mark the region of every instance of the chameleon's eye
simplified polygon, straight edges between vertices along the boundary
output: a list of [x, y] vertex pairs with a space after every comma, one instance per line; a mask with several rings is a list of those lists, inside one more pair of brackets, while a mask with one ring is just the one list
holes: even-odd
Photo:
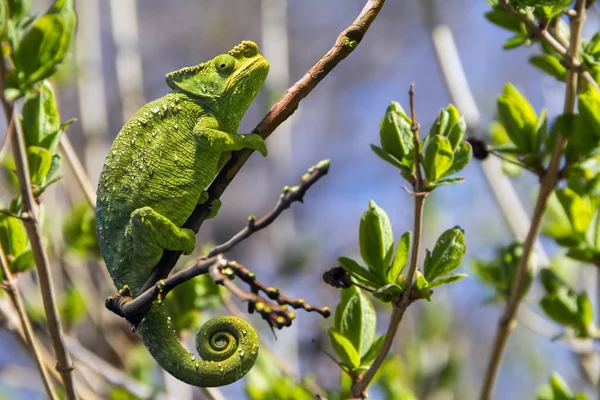
[[224, 74], [229, 74], [234, 70], [236, 61], [234, 57], [224, 54], [215, 58], [214, 62], [216, 68], [219, 73]]

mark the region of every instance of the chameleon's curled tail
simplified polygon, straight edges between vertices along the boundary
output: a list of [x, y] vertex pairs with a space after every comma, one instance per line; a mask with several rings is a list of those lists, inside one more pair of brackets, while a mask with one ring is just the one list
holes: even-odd
[[227, 385], [239, 380], [251, 369], [255, 362], [258, 354], [258, 338], [254, 330], [247, 322], [240, 318], [232, 316], [224, 316], [216, 317], [206, 322], [197, 333], [195, 343], [199, 354], [202, 359], [197, 358], [183, 347], [171, 324], [162, 304], [155, 303], [137, 327], [137, 332], [149, 351], [162, 368], [178, 379], [191, 385], [203, 387], [211, 387]]

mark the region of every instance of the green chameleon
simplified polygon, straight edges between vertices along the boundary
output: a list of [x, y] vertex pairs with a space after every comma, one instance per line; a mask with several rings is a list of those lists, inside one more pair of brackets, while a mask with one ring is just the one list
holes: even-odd
[[[269, 65], [254, 42], [244, 41], [226, 54], [222, 54], [207, 62], [168, 73], [166, 80], [172, 92], [143, 106], [122, 128], [109, 151], [99, 182], [97, 206], [97, 231], [100, 248], [113, 281], [120, 292], [137, 293], [166, 249], [191, 254], [195, 246], [195, 235], [192, 230], [181, 227], [197, 205], [207, 202], [208, 194], [204, 190], [217, 174], [229, 157], [231, 152], [246, 148], [257, 150], [264, 156], [268, 153], [263, 140], [258, 134], [237, 134], [239, 123], [259, 91], [268, 73]], [[177, 378], [189, 384], [204, 387], [228, 385], [244, 376], [254, 365], [258, 351], [258, 337], [247, 321], [231, 316], [216, 317], [205, 323], [196, 336], [196, 347], [202, 359], [198, 359], [181, 345], [161, 302], [157, 300], [137, 326], [137, 332], [151, 354], [164, 369]], [[211, 204], [211, 217], [215, 216], [221, 202], [216, 201]]]

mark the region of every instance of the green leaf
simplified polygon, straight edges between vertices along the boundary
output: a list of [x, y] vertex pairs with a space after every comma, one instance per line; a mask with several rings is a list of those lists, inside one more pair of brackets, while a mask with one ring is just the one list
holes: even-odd
[[[381, 146], [383, 150], [398, 160], [403, 161], [408, 168], [412, 165], [414, 142], [414, 136], [412, 129], [411, 121], [398, 102], [391, 102], [387, 109], [380, 126], [380, 134]], [[403, 160], [408, 157], [411, 161], [407, 163]]]
[[429, 283], [428, 288], [430, 289], [434, 287], [458, 281], [468, 276], [469, 275], [465, 274], [461, 273], [462, 274], [454, 274], [448, 275], [444, 277], [439, 278]]
[[18, 79], [22, 87], [27, 87], [52, 75], [56, 70], [68, 52], [71, 43], [76, 22], [76, 17], [73, 8], [72, 0], [56, 0], [46, 13], [34, 22], [20, 40], [14, 56], [14, 62]]
[[64, 222], [62, 230], [64, 240], [68, 250], [87, 258], [89, 257], [96, 258], [100, 257], [100, 251], [97, 243], [95, 211], [85, 202], [81, 202], [73, 207], [68, 217]]
[[463, 230], [459, 227], [455, 227], [442, 233], [437, 242], [432, 252], [429, 260], [424, 264], [424, 274], [427, 281], [432, 281], [439, 277], [451, 272], [459, 266], [466, 251]]
[[586, 127], [586, 130], [592, 133], [596, 138], [600, 138], [600, 113], [597, 112], [600, 108], [600, 93], [588, 85], [583, 88], [578, 97], [578, 108], [579, 116], [581, 119], [582, 125]]
[[562, 65], [559, 59], [553, 56], [546, 54], [542, 54], [538, 55], [530, 56], [529, 61], [530, 63], [558, 80], [564, 82], [566, 78], [567, 73], [567, 69]]
[[460, 183], [464, 181], [464, 177], [449, 177], [447, 178], [443, 178], [438, 180], [434, 183], [428, 183], [426, 186], [427, 189], [432, 190], [440, 186], [451, 185]]
[[578, 331], [580, 337], [595, 337], [594, 333], [595, 329], [594, 322], [593, 309], [586, 292], [582, 292], [577, 296], [578, 314], [577, 312], [578, 324]]
[[367, 211], [362, 215], [359, 230], [359, 239], [361, 256], [373, 274], [385, 281], [385, 273], [392, 258], [393, 254], [394, 239], [390, 221], [384, 210], [377, 206], [375, 202], [371, 200]]
[[29, 167], [29, 171], [31, 176], [31, 183], [35, 185], [41, 185], [44, 181], [52, 165], [52, 155], [48, 150], [42, 147], [34, 146], [27, 147], [27, 155]]
[[447, 137], [450, 141], [453, 150], [454, 152], [462, 140], [466, 129], [466, 124], [463, 116], [462, 118], [457, 109], [451, 104], [445, 109], [440, 110], [438, 117], [432, 126], [429, 133], [429, 138], [433, 138], [437, 135], [441, 135]]
[[405, 267], [408, 261], [411, 244], [412, 233], [410, 231], [406, 231], [401, 237], [398, 242], [396, 253], [394, 260], [392, 264], [388, 269], [386, 275], [388, 283], [396, 283], [400, 274], [401, 274]]
[[452, 165], [454, 156], [450, 142], [446, 137], [439, 135], [435, 135], [430, 141], [426, 149], [424, 163], [425, 173], [429, 182], [434, 182], [443, 177]]
[[370, 146], [373, 152], [379, 157], [383, 160], [398, 168], [402, 170], [407, 170], [407, 167], [399, 160], [390, 154], [386, 152], [381, 148], [375, 145], [370, 144]]
[[554, 400], [572, 400], [573, 395], [566, 383], [559, 374], [553, 373], [550, 378], [550, 382], [554, 398]]
[[360, 358], [358, 353], [349, 340], [340, 333], [335, 330], [333, 327], [328, 330], [330, 340], [333, 347], [335, 351], [341, 359], [342, 364], [351, 368], [356, 368], [360, 366]]
[[470, 144], [466, 141], [462, 141], [459, 145], [454, 155], [452, 165], [450, 169], [445, 173], [445, 176], [449, 176], [458, 172], [462, 171], [467, 165], [470, 161], [472, 157], [472, 148]]
[[526, 34], [520, 33], [507, 40], [504, 44], [503, 47], [504, 50], [509, 50], [520, 46], [527, 42], [529, 40], [529, 36]]
[[571, 291], [568, 288], [564, 287], [556, 291], [545, 295], [539, 302], [541, 308], [550, 318], [559, 323], [564, 325], [573, 327], [578, 325], [578, 315], [577, 317], [578, 309], [576, 294]]
[[491, 22], [503, 28], [516, 33], [519, 33], [523, 31], [524, 26], [518, 18], [512, 14], [504, 10], [497, 9], [497, 10], [488, 11], [484, 14], [486, 18]]
[[373, 287], [381, 287], [384, 283], [379, 277], [373, 274], [367, 269], [363, 267], [354, 260], [349, 258], [343, 257], [339, 257], [338, 261], [341, 267], [349, 274], [356, 278], [358, 278], [365, 283]]
[[365, 366], [367, 367], [371, 365], [375, 359], [381, 348], [383, 344], [385, 339], [384, 334], [374, 341], [368, 351], [362, 356], [361, 361], [361, 366]]
[[1, 42], [4, 38], [7, 28], [8, 19], [9, 15], [8, 16], [9, 12], [6, 0], [0, 0], [0, 40]]
[[65, 322], [69, 326], [82, 322], [86, 315], [86, 304], [84, 298], [75, 286], [70, 286], [60, 300], [59, 305], [61, 320]]
[[373, 296], [379, 300], [383, 302], [391, 302], [401, 294], [403, 290], [401, 286], [397, 284], [388, 284], [373, 292]]
[[532, 153], [538, 119], [536, 114], [533, 108], [526, 98], [518, 92], [512, 84], [509, 83], [505, 85], [503, 94], [498, 99], [498, 106], [499, 118], [512, 142], [522, 151], [526, 153]]
[[9, 263], [11, 272], [24, 272], [34, 267], [35, 265], [35, 261], [31, 250], [27, 250], [16, 257], [12, 263]]
[[584, 237], [592, 220], [593, 212], [589, 203], [572, 190], [568, 188], [564, 188], [556, 191], [557, 198], [565, 211], [571, 225], [573, 232], [577, 235], [582, 238]]
[[31, 0], [8, 0], [7, 4], [8, 4], [9, 17], [15, 21], [19, 21], [21, 19], [26, 16], [30, 8]]
[[0, 242], [9, 260], [10, 265], [11, 259], [15, 259], [23, 253], [25, 252], [28, 246], [28, 238], [24, 227], [22, 221], [16, 218], [0, 213]]
[[359, 356], [363, 356], [368, 350], [374, 341], [376, 333], [376, 315], [373, 306], [368, 298], [357, 287], [353, 286], [350, 288], [341, 290], [341, 299], [336, 309], [334, 327], [340, 334], [347, 338]]
[[53, 152], [57, 140], [52, 141], [45, 146], [43, 145], [47, 136], [51, 135], [56, 136], [59, 131], [60, 125], [60, 116], [55, 101], [54, 93], [52, 87], [48, 81], [44, 80], [35, 95], [27, 99], [23, 105], [22, 112], [22, 122], [23, 132], [27, 146], [38, 146], [45, 147], [48, 151]]

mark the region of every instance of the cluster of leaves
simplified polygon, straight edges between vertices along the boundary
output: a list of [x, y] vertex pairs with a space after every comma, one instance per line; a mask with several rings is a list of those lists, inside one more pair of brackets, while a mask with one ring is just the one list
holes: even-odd
[[541, 387], [536, 395], [536, 400], [588, 400], [588, 397], [584, 393], [573, 394], [569, 387], [560, 375], [554, 372], [550, 377], [550, 383]]
[[328, 330], [330, 340], [336, 353], [340, 357], [341, 363], [350, 373], [357, 375], [364, 369], [371, 365], [383, 343], [384, 336], [376, 337], [376, 312], [368, 297], [355, 286], [341, 290], [341, 299], [336, 309], [335, 315], [334, 326]]
[[[562, 56], [544, 42], [540, 42], [537, 36], [528, 30], [526, 24], [516, 15], [507, 9], [497, 0], [487, 0], [493, 10], [486, 12], [485, 17], [492, 23], [514, 34], [504, 45], [504, 49], [512, 49], [523, 45], [530, 46], [537, 41], [541, 43], [542, 53], [531, 56], [529, 60], [532, 65], [561, 81], [566, 80], [567, 70], [562, 61]], [[515, 11], [521, 13], [539, 27], [549, 28], [564, 38], [568, 40], [569, 32], [567, 24], [561, 18], [567, 11], [573, 0], [510, 0], [509, 4]]]
[[297, 384], [289, 377], [282, 374], [280, 369], [276, 367], [272, 361], [263, 353], [259, 353], [256, 364], [248, 374], [246, 380], [247, 384], [246, 388], [246, 392], [252, 400], [265, 400], [276, 399], [299, 400], [310, 400], [315, 398], [314, 394], [309, 391], [305, 388]]
[[540, 306], [547, 315], [556, 322], [572, 330], [575, 336], [581, 338], [597, 338], [597, 328], [594, 323], [592, 306], [585, 290], [577, 293], [554, 272], [550, 268], [545, 268], [540, 271], [540, 277], [546, 293], [540, 300]]
[[[430, 130], [428, 136], [418, 144], [419, 165], [423, 167], [426, 180], [424, 189], [430, 191], [439, 186], [461, 182], [464, 178], [452, 176], [466, 167], [472, 156], [472, 149], [470, 144], [463, 140], [466, 129], [465, 120], [453, 105], [449, 105], [446, 109], [442, 109]], [[381, 146], [371, 145], [372, 150], [382, 159], [399, 169], [403, 177], [412, 183], [416, 178], [416, 169], [415, 138], [412, 121], [397, 102], [392, 102], [386, 111], [380, 127], [380, 136]]]
[[[344, 370], [350, 378], [357, 378], [374, 361], [384, 341], [384, 336], [376, 337], [376, 314], [368, 297], [361, 289], [372, 293], [378, 300], [398, 306], [407, 286], [407, 277], [404, 273], [413, 245], [411, 231], [404, 232], [396, 242], [388, 214], [374, 202], [370, 201], [368, 209], [362, 215], [359, 227], [359, 245], [362, 262], [346, 257], [338, 258], [339, 266], [324, 275], [325, 281], [337, 287], [342, 287], [341, 300], [336, 310], [334, 326], [329, 330], [329, 338]], [[451, 176], [463, 169], [471, 159], [472, 153], [471, 145], [463, 140], [466, 129], [465, 120], [452, 105], [440, 111], [427, 136], [421, 142], [416, 134], [418, 129], [398, 103], [392, 102], [385, 113], [380, 126], [380, 136], [381, 146], [370, 146], [376, 155], [399, 170], [402, 177], [414, 187], [425, 192], [430, 192], [439, 186], [456, 183], [464, 179]], [[453, 273], [459, 266], [466, 251], [464, 233], [459, 226], [442, 232], [432, 251], [428, 250], [421, 269], [417, 268], [410, 290], [411, 300], [426, 299], [430, 301], [433, 288], [462, 279], [467, 275]], [[413, 396], [408, 388], [392, 384], [385, 386], [395, 393], [402, 393], [408, 397]]]
[[[359, 232], [360, 253], [367, 268], [353, 259], [341, 256], [338, 260], [340, 265], [351, 277], [354, 282], [373, 291], [373, 296], [384, 302], [391, 302], [400, 297], [406, 286], [406, 277], [403, 273], [408, 262], [411, 245], [411, 231], [405, 232], [398, 241], [395, 257], [393, 252], [394, 242], [394, 237], [390, 222], [386, 212], [371, 201], [368, 210], [362, 215]], [[433, 288], [462, 279], [466, 274], [451, 274], [459, 266], [466, 251], [463, 232], [458, 226], [446, 231], [440, 235], [432, 251], [427, 250], [422, 272], [417, 269], [415, 283], [413, 288], [415, 297], [429, 299]]]
[[[521, 243], [515, 241], [504, 247], [498, 249], [496, 257], [492, 261], [476, 260], [473, 263], [473, 269], [476, 275], [482, 282], [495, 289], [495, 293], [489, 301], [505, 301], [511, 293], [520, 258], [522, 257], [523, 247]], [[532, 282], [534, 273], [537, 268], [537, 258], [534, 253], [530, 258], [527, 270], [526, 282], [520, 297], [523, 297], [528, 292]]]
[[[20, 120], [22, 127], [31, 181], [35, 196], [40, 196], [46, 188], [57, 180], [56, 175], [62, 159], [56, 150], [61, 135], [72, 121], [61, 123], [54, 92], [51, 85], [47, 80], [57, 69], [69, 50], [76, 21], [72, 0], [55, 0], [46, 13], [38, 17], [29, 14], [30, 0], [1, 0], [0, 5], [0, 36], [4, 58], [3, 65], [5, 87], [4, 96], [11, 101], [24, 97]], [[31, 268], [34, 264], [24, 227], [21, 220], [17, 219], [21, 209], [21, 198], [15, 197], [0, 214], [0, 241], [7, 255], [11, 272], [21, 272]], [[86, 241], [85, 247], [93, 248], [92, 240], [95, 241], [95, 233], [82, 238], [77, 235], [76, 224], [71, 221], [67, 231], [73, 233], [70, 237], [75, 241]], [[7, 159], [1, 163], [8, 177], [7, 182], [16, 186], [14, 161]], [[87, 220], [79, 225], [89, 231], [94, 231], [89, 227], [95, 223], [88, 215]], [[80, 220], [84, 217], [79, 213], [73, 217]]]

